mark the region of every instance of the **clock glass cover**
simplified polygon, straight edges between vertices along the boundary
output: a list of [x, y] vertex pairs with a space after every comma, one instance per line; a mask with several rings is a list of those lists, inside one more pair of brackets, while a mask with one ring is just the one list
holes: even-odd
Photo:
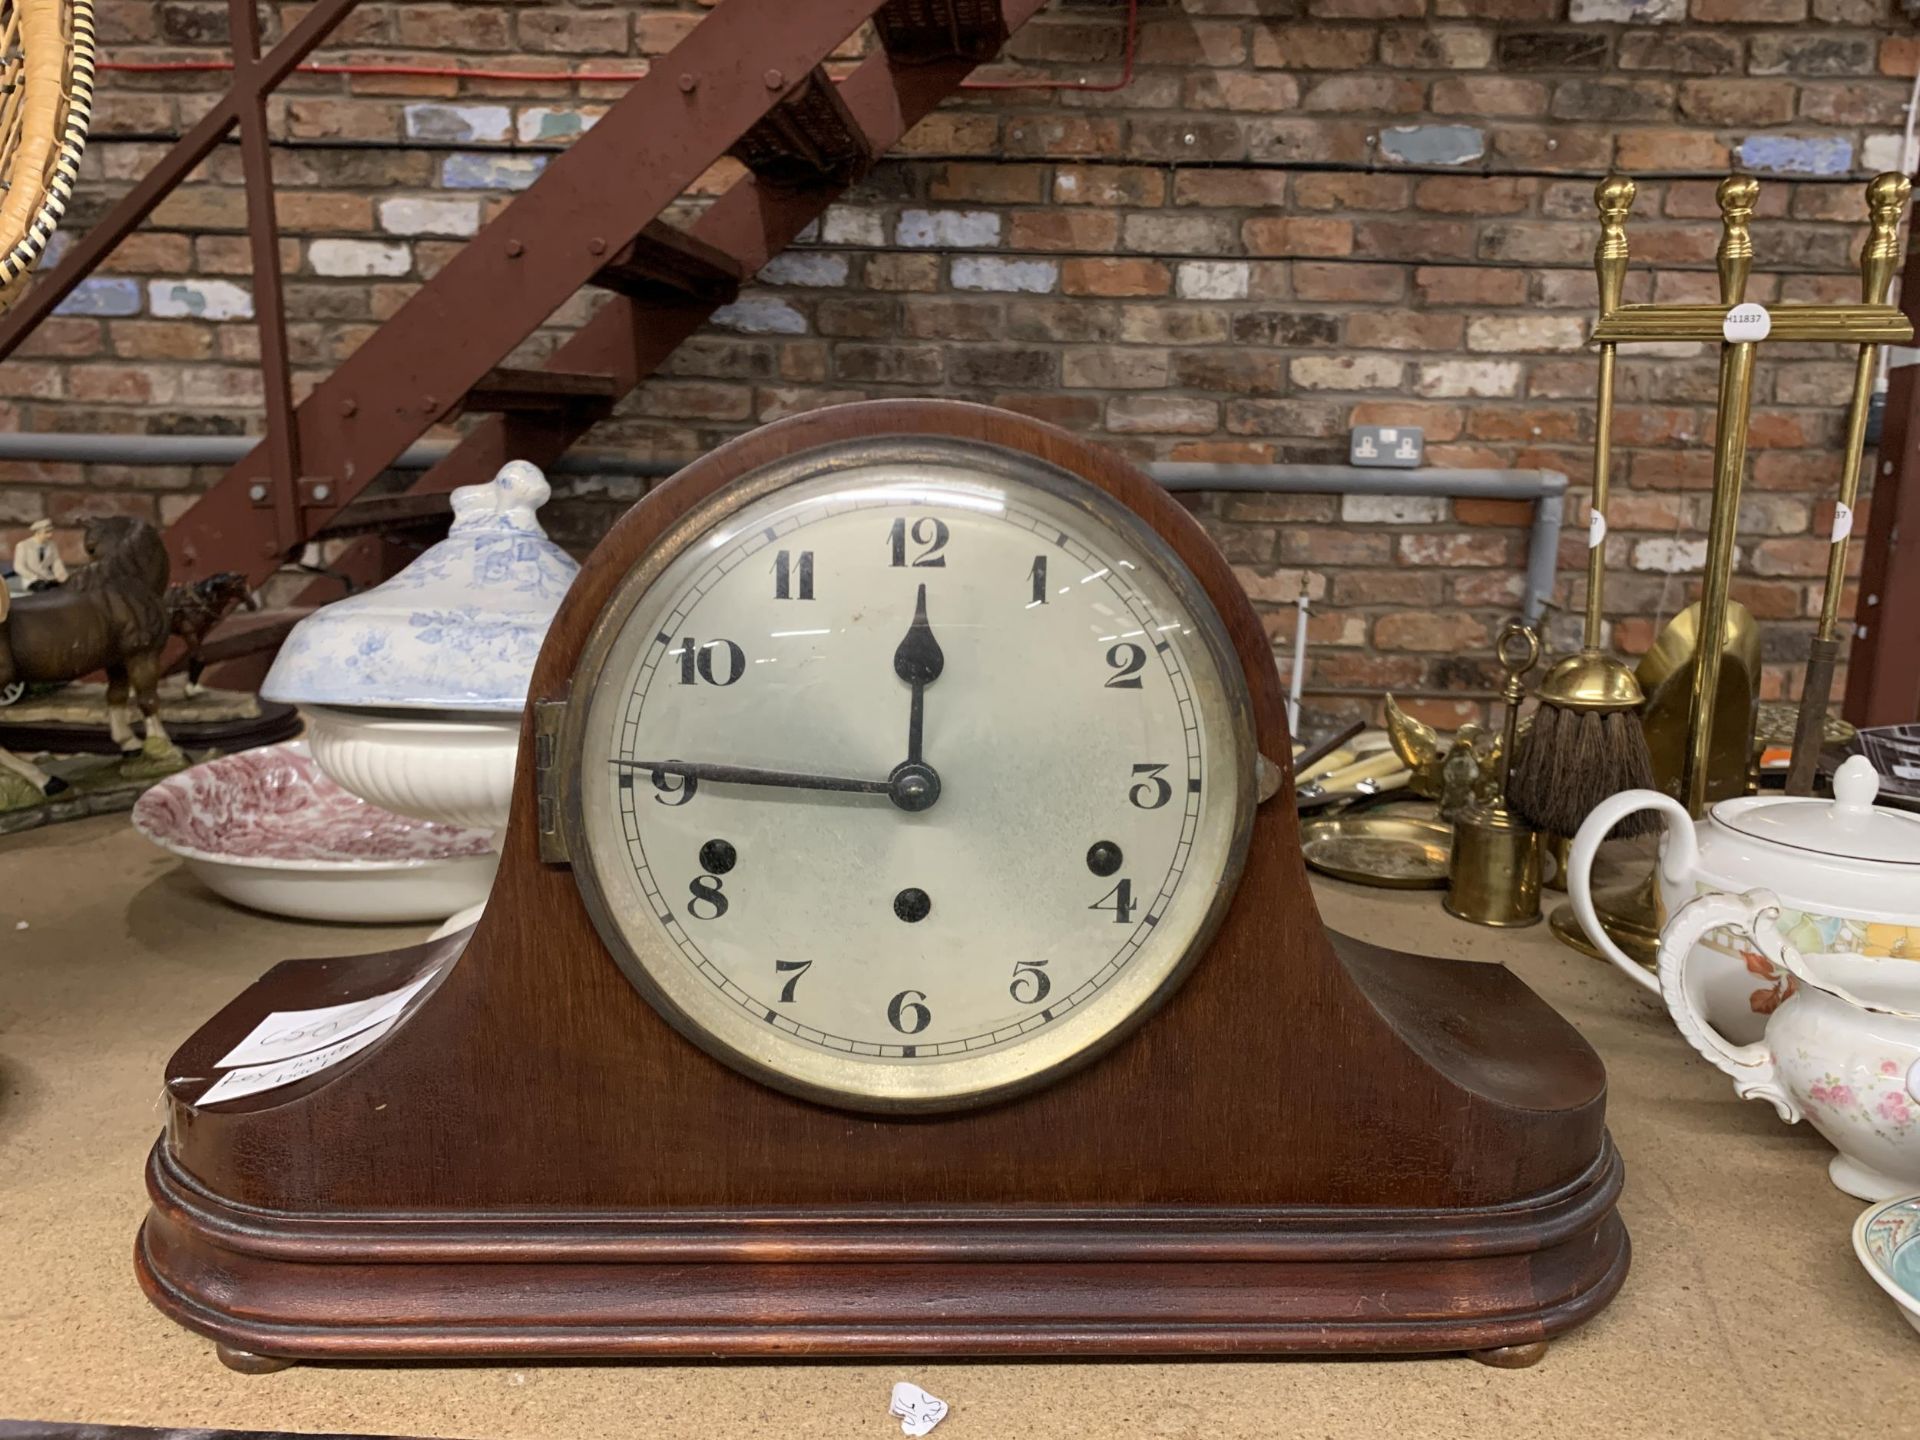
[[588, 640], [561, 744], [568, 761], [568, 850], [595, 922], [628, 976], [677, 1029], [721, 1059], [785, 1090], [856, 1109], [937, 1109], [979, 1103], [1032, 1085], [1102, 1051], [1169, 994], [1204, 947], [1237, 883], [1254, 805], [1254, 750], [1245, 681], [1215, 610], [1158, 534], [1104, 491], [1032, 457], [977, 443], [891, 436], [813, 450], [739, 479], [685, 517], [624, 582]]

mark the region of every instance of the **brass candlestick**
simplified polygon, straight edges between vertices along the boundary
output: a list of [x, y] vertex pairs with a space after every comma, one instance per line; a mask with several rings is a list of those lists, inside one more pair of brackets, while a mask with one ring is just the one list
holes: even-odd
[[[1751, 177], [1731, 176], [1717, 188], [1723, 229], [1716, 257], [1722, 297], [1719, 304], [1620, 304], [1608, 311], [1606, 293], [1592, 339], [1601, 345], [1602, 374], [1610, 367], [1609, 347], [1623, 343], [1693, 340], [1721, 342], [1720, 382], [1717, 403], [1713, 498], [1698, 633], [1701, 638], [1691, 677], [1681, 797], [1696, 817], [1704, 811], [1740, 497], [1743, 480], [1757, 346], [1774, 341], [1829, 341], [1859, 345], [1867, 352], [1881, 344], [1910, 342], [1914, 331], [1900, 311], [1886, 304], [1882, 267], [1891, 275], [1893, 234], [1908, 188], [1902, 176], [1882, 175], [1868, 187], [1872, 226], [1862, 263], [1863, 287], [1873, 286], [1861, 304], [1744, 306], [1754, 255], [1750, 224], [1760, 188]], [[1646, 880], [1597, 904], [1608, 933], [1634, 954], [1649, 959], [1661, 921], [1658, 888], [1651, 873]], [[1841, 503], [1850, 505], [1858, 483], [1859, 437], [1864, 431], [1863, 387], [1871, 384], [1872, 363], [1863, 355], [1859, 366]], [[1567, 942], [1591, 953], [1569, 908], [1553, 916], [1554, 932]], [[1836, 613], [1845, 555], [1830, 555], [1828, 596], [1822, 614]]]
[[[1863, 344], [1858, 351], [1819, 625], [1809, 652], [1787, 786], [1789, 795], [1811, 795], [1825, 729], [1838, 650], [1837, 625], [1839, 605], [1844, 589], [1848, 543], [1857, 494], [1879, 349], [1877, 344]], [[1868, 186], [1869, 234], [1860, 254], [1863, 304], [1885, 304], [1899, 257], [1897, 230], [1913, 188], [1907, 177], [1889, 173], [1877, 177]]]

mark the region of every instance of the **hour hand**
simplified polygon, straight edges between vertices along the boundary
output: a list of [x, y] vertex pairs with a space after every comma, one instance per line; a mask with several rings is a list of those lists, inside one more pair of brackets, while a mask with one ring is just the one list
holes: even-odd
[[915, 614], [906, 635], [897, 648], [894, 657], [894, 667], [898, 678], [917, 687], [930, 683], [939, 677], [944, 667], [944, 655], [928, 621], [926, 603], [926, 586], [922, 583], [918, 588]]
[[907, 633], [896, 649], [893, 662], [896, 675], [912, 687], [910, 710], [907, 765], [919, 766], [922, 761], [922, 742], [925, 687], [938, 679], [944, 668], [944, 653], [933, 633], [927, 615], [927, 587], [922, 583], [918, 590], [915, 613]]
[[889, 794], [892, 787], [887, 779], [874, 780], [747, 766], [674, 760], [638, 760], [616, 759], [610, 762], [617, 767], [650, 772], [655, 785], [663, 789], [668, 777], [680, 777], [689, 787], [700, 781], [734, 784], [858, 793]]

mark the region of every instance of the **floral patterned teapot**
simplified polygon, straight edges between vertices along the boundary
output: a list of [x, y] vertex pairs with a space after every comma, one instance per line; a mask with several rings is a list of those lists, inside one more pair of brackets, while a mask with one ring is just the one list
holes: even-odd
[[[1602, 937], [1586, 881], [1599, 843], [1623, 815], [1640, 808], [1661, 808], [1671, 821], [1660, 863], [1663, 895], [1696, 897], [1680, 905], [1662, 931], [1655, 984], [1686, 1039], [1734, 1080], [1742, 1097], [1769, 1099], [1785, 1121], [1807, 1119], [1839, 1149], [1829, 1173], [1843, 1191], [1872, 1200], [1920, 1188], [1920, 818], [1874, 807], [1879, 778], [1864, 757], [1853, 757], [1836, 774], [1834, 801], [1756, 797], [1721, 802], [1697, 826], [1671, 798], [1644, 790], [1622, 793], [1597, 806], [1575, 839], [1569, 861], [1570, 891], [1589, 936]], [[1717, 1032], [1702, 995], [1717, 953], [1699, 943], [1713, 932], [1732, 936], [1787, 981], [1757, 1041], [1736, 1045]], [[1621, 953], [1614, 958], [1638, 978], [1652, 979]]]
[[[1864, 756], [1844, 762], [1834, 780], [1835, 800], [1754, 796], [1719, 802], [1697, 823], [1675, 799], [1650, 789], [1621, 792], [1595, 808], [1570, 846], [1567, 886], [1575, 913], [1595, 945], [1638, 983], [1657, 995], [1661, 983], [1606, 936], [1594, 906], [1590, 873], [1600, 844], [1623, 817], [1640, 809], [1661, 810], [1669, 822], [1657, 875], [1666, 914], [1672, 915], [1697, 894], [1767, 888], [1781, 900], [1778, 930], [1802, 955], [1843, 954], [1913, 962], [1920, 974], [1920, 818], [1874, 806], [1880, 779]], [[1731, 1040], [1757, 1040], [1771, 1012], [1791, 989], [1791, 979], [1734, 929], [1710, 927], [1700, 937], [1693, 973], [1707, 1019]]]

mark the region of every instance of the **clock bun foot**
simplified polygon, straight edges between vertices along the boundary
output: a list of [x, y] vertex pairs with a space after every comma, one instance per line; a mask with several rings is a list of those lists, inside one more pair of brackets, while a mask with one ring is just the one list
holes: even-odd
[[274, 1373], [291, 1367], [295, 1362], [290, 1359], [264, 1355], [244, 1350], [222, 1343], [215, 1343], [216, 1355], [223, 1366], [234, 1372], [247, 1375], [262, 1375]]
[[1545, 1356], [1550, 1343], [1543, 1340], [1525, 1344], [1512, 1345], [1468, 1352], [1471, 1358], [1486, 1366], [1503, 1369], [1526, 1369], [1538, 1364]]

